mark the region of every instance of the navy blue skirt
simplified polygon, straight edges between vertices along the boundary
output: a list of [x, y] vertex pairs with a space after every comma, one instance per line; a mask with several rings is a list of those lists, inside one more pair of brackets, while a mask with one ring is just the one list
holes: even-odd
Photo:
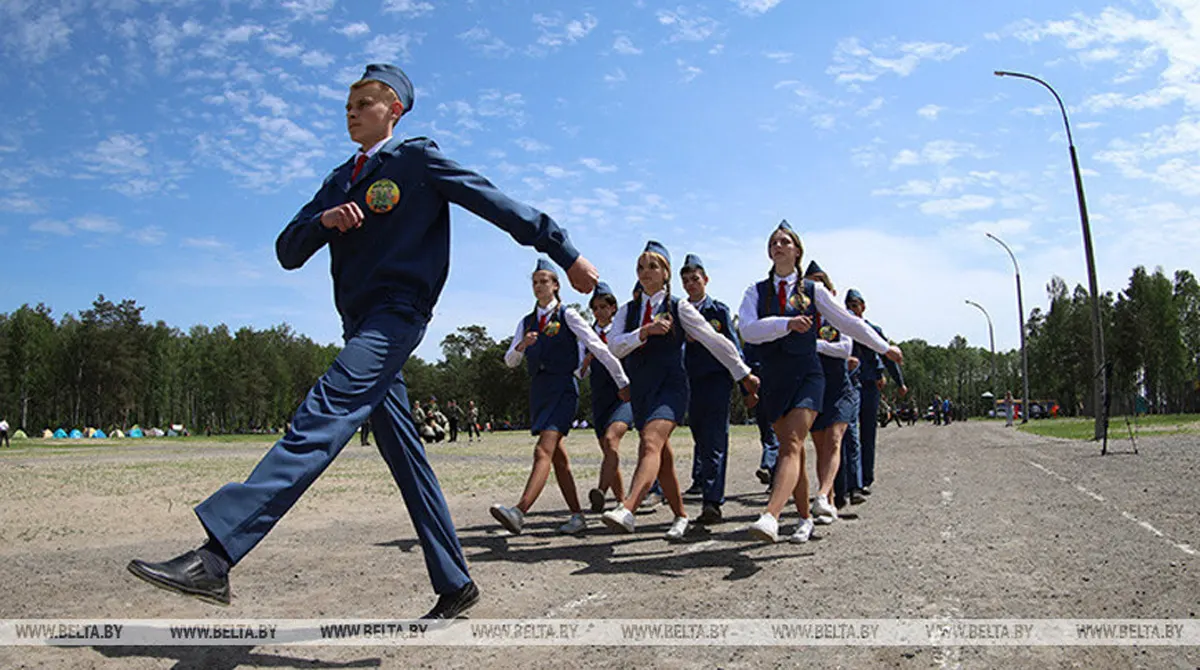
[[682, 368], [667, 371], [664, 375], [661, 368], [631, 377], [631, 402], [634, 425], [639, 431], [650, 421], [664, 419], [679, 424], [685, 417], [689, 396], [689, 388], [686, 374]]
[[761, 384], [759, 393], [764, 417], [773, 424], [795, 408], [808, 409], [819, 412], [824, 404], [825, 377], [815, 352], [810, 360], [790, 360], [782, 362], [772, 361], [762, 366]]
[[593, 427], [598, 438], [602, 438], [611, 424], [620, 422], [629, 427], [633, 427], [633, 413], [631, 404], [614, 397], [611, 402], [606, 402], [601, 405], [593, 402]]
[[812, 432], [824, 430], [837, 423], [849, 423], [857, 412], [855, 406], [854, 389], [850, 381], [844, 360], [820, 355], [825, 379], [823, 406], [820, 413], [811, 427]]
[[571, 374], [557, 375], [542, 373], [534, 376], [531, 381], [530, 400], [531, 434], [536, 435], [545, 430], [553, 430], [568, 435], [578, 407], [578, 391], [575, 379]]

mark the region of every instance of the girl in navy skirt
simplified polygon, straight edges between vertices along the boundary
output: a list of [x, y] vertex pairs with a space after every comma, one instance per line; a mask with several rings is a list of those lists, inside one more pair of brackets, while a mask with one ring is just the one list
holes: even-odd
[[[829, 524], [837, 520], [837, 506], [830, 501], [840, 464], [842, 438], [857, 409], [855, 401], [855, 390], [850, 380], [848, 362], [852, 353], [853, 341], [830, 323], [823, 323], [817, 330], [816, 346], [825, 379], [823, 407], [810, 428], [817, 458], [817, 477], [819, 489], [812, 502], [811, 517], [817, 524]], [[816, 262], [812, 260], [805, 271], [805, 279], [820, 283], [833, 295], [838, 294], [831, 280]]]
[[666, 247], [651, 240], [638, 258], [637, 271], [642, 294], [618, 310], [609, 342], [613, 352], [624, 359], [631, 380], [631, 402], [635, 426], [640, 432], [639, 457], [630, 491], [622, 505], [604, 513], [601, 521], [615, 530], [630, 533], [634, 530], [634, 512], [648, 493], [656, 477], [675, 516], [667, 535], [668, 540], [681, 540], [688, 524], [669, 442], [670, 435], [686, 412], [689, 392], [683, 357], [683, 347], [686, 335], [699, 342], [745, 387], [747, 404], [752, 407], [757, 402], [758, 380], [742, 360], [729, 340], [717, 333], [690, 303], [669, 294], [670, 262]]
[[[619, 446], [623, 437], [633, 424], [633, 414], [628, 398], [619, 397], [619, 388], [612, 376], [603, 366], [593, 366], [594, 356], [589, 352], [584, 356], [579, 375], [591, 374], [592, 422], [603, 456], [597, 487], [589, 490], [589, 499], [593, 513], [604, 512], [605, 494], [610, 488], [616, 501], [624, 501], [625, 491], [619, 465]], [[619, 307], [614, 294], [606, 283], [599, 281], [588, 305], [596, 319], [592, 329], [606, 345], [613, 326], [613, 318]]]
[[780, 442], [775, 474], [767, 509], [750, 527], [751, 536], [770, 542], [778, 541], [778, 520], [789, 498], [793, 496], [802, 521], [790, 539], [795, 542], [807, 542], [812, 530], [808, 500], [808, 482], [804, 464], [804, 441], [824, 403], [825, 378], [817, 351], [817, 332], [827, 322], [869, 347], [897, 361], [903, 359], [900, 350], [890, 345], [863, 321], [846, 311], [823, 285], [801, 279], [799, 271], [804, 249], [799, 238], [785, 219], [769, 237], [768, 252], [773, 264], [770, 277], [747, 288], [739, 312], [740, 329], [744, 341], [760, 345], [759, 352], [763, 364], [762, 395], [764, 411], [773, 423]]
[[558, 296], [559, 284], [554, 266], [540, 258], [531, 281], [538, 306], [519, 322], [511, 345], [505, 356], [505, 364], [515, 368], [525, 359], [531, 380], [530, 389], [531, 433], [538, 437], [532, 470], [522, 495], [516, 506], [512, 508], [497, 504], [490, 508], [492, 516], [510, 533], [519, 534], [522, 530], [525, 515], [541, 494], [553, 466], [558, 485], [573, 516], [557, 530], [563, 533], [574, 534], [583, 531], [586, 527], [563, 439], [568, 433], [577, 410], [578, 390], [574, 374], [580, 364], [580, 342], [601, 363], [613, 378], [620, 394], [628, 397], [628, 380], [618, 360], [575, 310], [562, 306]]

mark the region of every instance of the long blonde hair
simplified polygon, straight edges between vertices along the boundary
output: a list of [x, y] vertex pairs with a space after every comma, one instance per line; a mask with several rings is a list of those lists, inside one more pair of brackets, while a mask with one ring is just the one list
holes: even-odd
[[[786, 228], [778, 227], [771, 234], [768, 239], [768, 252], [770, 255], [770, 244], [775, 235], [781, 232], [786, 234], [791, 238], [799, 253], [795, 261], [795, 269], [798, 275], [802, 277], [803, 273], [801, 266], [804, 254], [804, 248], [799, 236], [795, 231]], [[776, 270], [773, 264], [768, 273], [768, 277]]]

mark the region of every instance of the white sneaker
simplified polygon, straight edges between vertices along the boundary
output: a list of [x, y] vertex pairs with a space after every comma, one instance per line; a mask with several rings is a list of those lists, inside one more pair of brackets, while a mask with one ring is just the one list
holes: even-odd
[[493, 504], [490, 509], [492, 516], [508, 531], [512, 534], [517, 535], [521, 534], [523, 527], [523, 513], [517, 508], [511, 508], [498, 504]]
[[822, 495], [818, 495], [814, 499], [811, 506], [811, 513], [814, 518], [814, 522], [823, 525], [831, 524], [838, 519], [838, 515], [836, 507], [831, 504], [826, 496]]
[[768, 513], [763, 513], [756, 521], [749, 526], [748, 531], [752, 537], [768, 543], [776, 543], [778, 540], [778, 521], [775, 517]]
[[615, 508], [604, 513], [601, 517], [602, 522], [609, 528], [620, 532], [629, 533], [633, 533], [635, 528], [635, 522], [634, 515], [630, 512], [623, 505]]
[[675, 517], [674, 521], [665, 535], [668, 541], [678, 541], [682, 540], [688, 527], [689, 521], [688, 517]]
[[639, 509], [652, 511], [659, 505], [664, 503], [665, 500], [662, 494], [651, 492], [645, 497], [639, 507]]
[[576, 513], [571, 515], [567, 522], [558, 527], [558, 532], [563, 534], [574, 535], [583, 532], [587, 526], [587, 521], [582, 513]]
[[814, 527], [814, 523], [812, 519], [801, 519], [796, 531], [788, 538], [791, 543], [805, 543], [809, 541]]

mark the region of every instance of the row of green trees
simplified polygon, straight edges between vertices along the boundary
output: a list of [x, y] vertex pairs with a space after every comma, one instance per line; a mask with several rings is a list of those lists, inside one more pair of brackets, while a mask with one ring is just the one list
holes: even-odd
[[[25, 429], [94, 426], [108, 429], [184, 423], [193, 431], [233, 432], [271, 429], [283, 426], [317, 377], [327, 368], [339, 350], [335, 345], [320, 345], [282, 325], [265, 330], [194, 326], [187, 333], [163, 323], [147, 324], [142, 319], [143, 308], [130, 299], [115, 303], [100, 295], [88, 310], [54, 319], [49, 308], [41, 304], [0, 315], [0, 416]], [[1103, 324], [1111, 367], [1114, 412], [1128, 412], [1140, 397], [1153, 412], [1197, 411], [1200, 373], [1200, 284], [1188, 270], [1177, 271], [1173, 277], [1136, 267], [1125, 291], [1101, 296]], [[486, 420], [524, 425], [528, 411], [528, 378], [523, 368], [508, 369], [501, 360], [511, 338], [494, 340], [481, 325], [464, 326], [441, 341], [442, 360], [432, 362], [413, 357], [405, 368], [412, 398], [475, 400]], [[1055, 400], [1066, 415], [1091, 411], [1092, 375], [1089, 296], [1081, 285], [1072, 291], [1056, 276], [1047, 285], [1048, 307], [1034, 309], [1026, 323], [1032, 398]], [[914, 338], [904, 342], [906, 383], [922, 408], [937, 394], [954, 398], [958, 406], [976, 415], [987, 410], [984, 392], [1021, 394], [1021, 360], [1017, 349], [996, 353], [994, 380], [990, 352], [956, 335], [945, 347]], [[587, 418], [590, 405], [587, 383], [581, 384], [580, 418]], [[748, 416], [735, 393], [732, 420], [743, 423]]]

